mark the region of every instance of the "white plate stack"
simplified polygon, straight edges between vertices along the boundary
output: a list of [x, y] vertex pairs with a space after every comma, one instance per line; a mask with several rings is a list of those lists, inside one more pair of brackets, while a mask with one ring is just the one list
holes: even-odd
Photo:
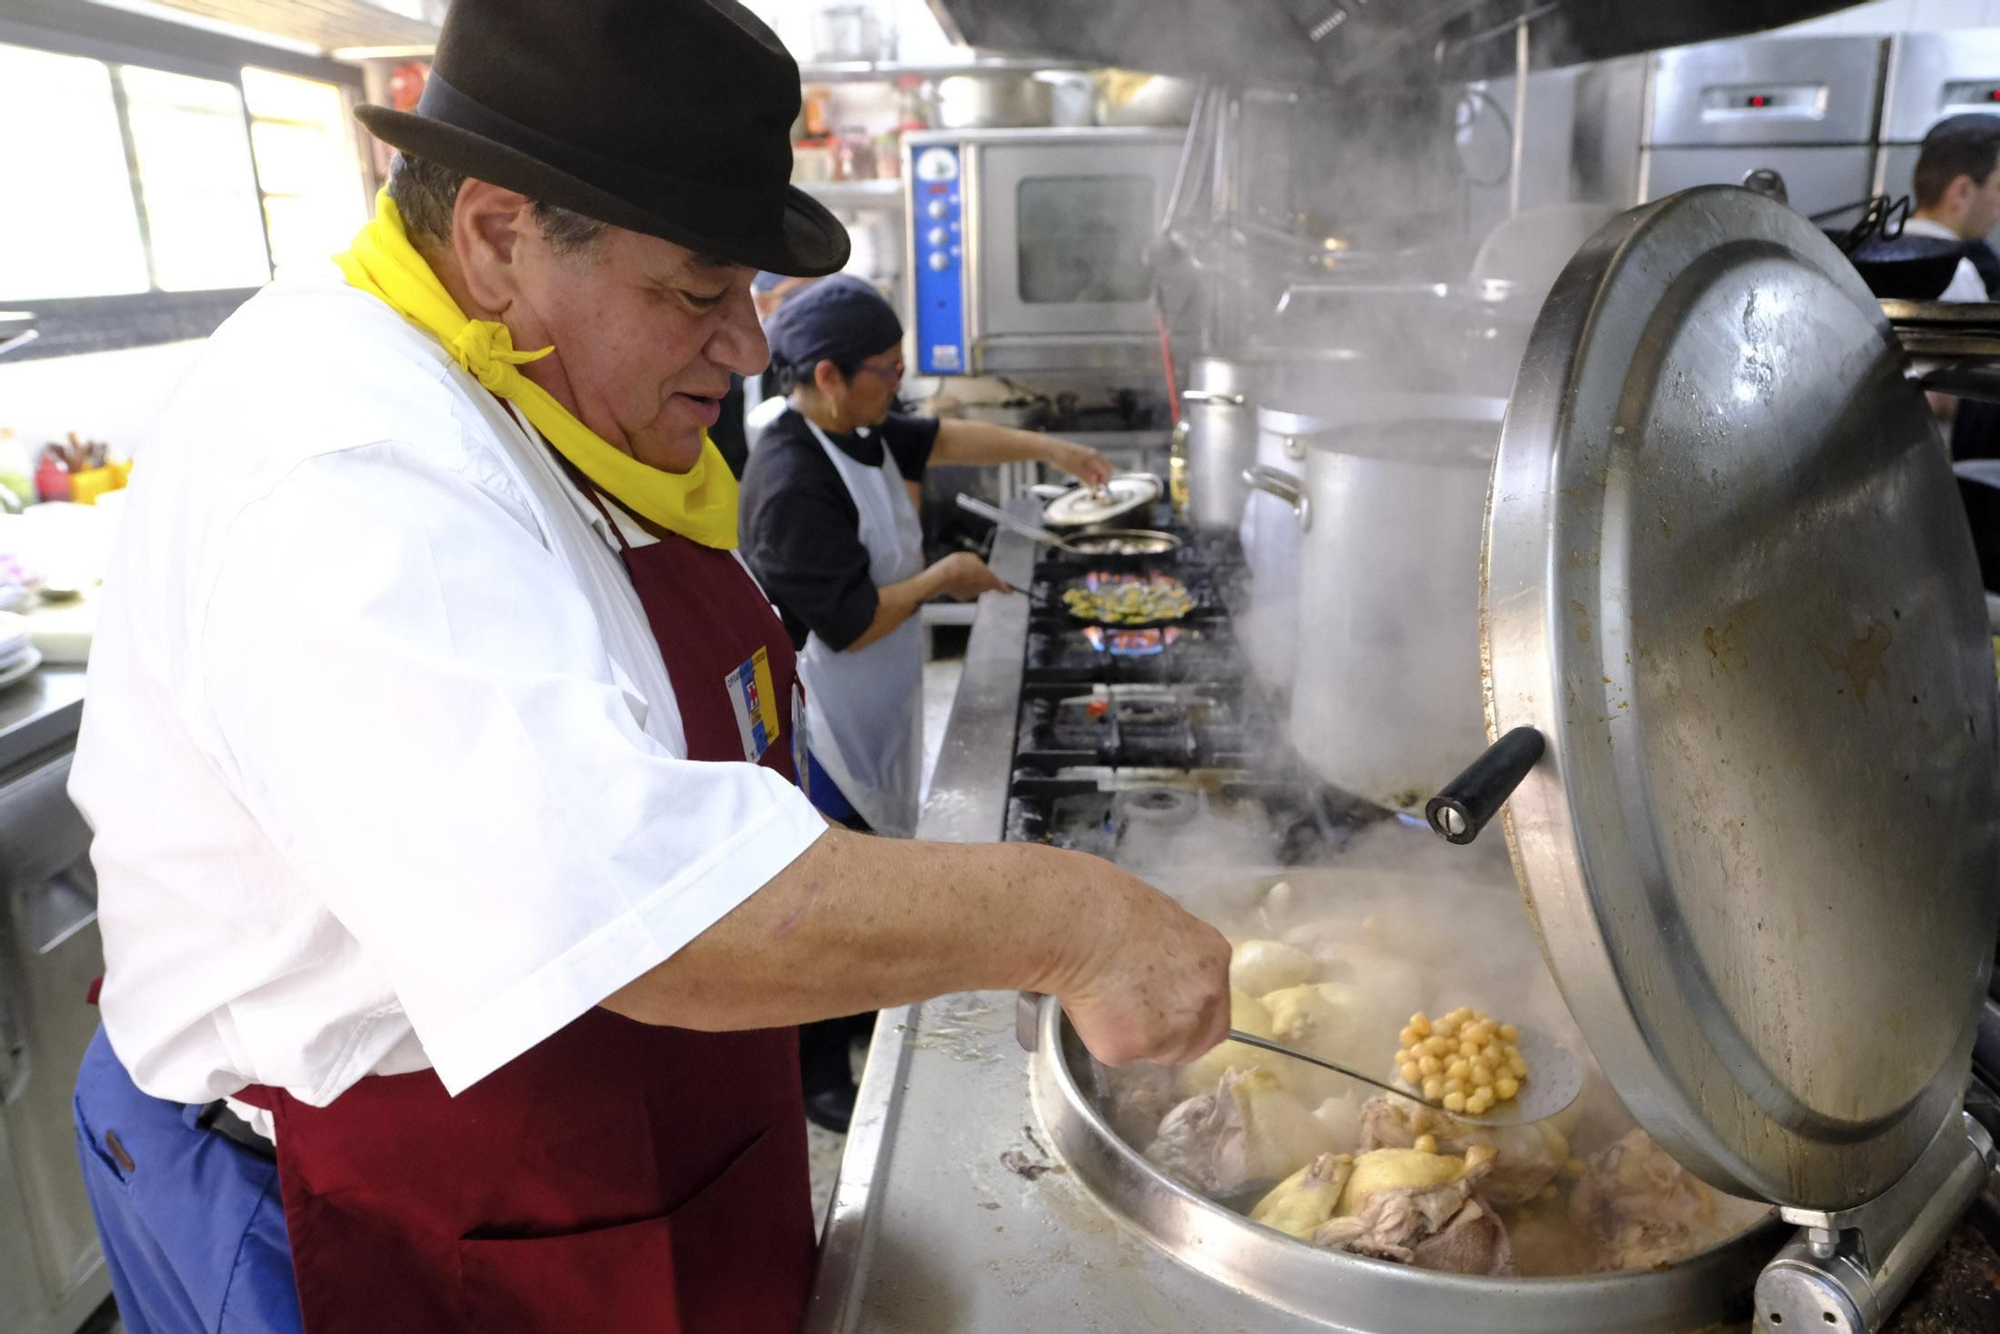
[[43, 655], [31, 644], [26, 617], [12, 612], [0, 612], [0, 691], [27, 678], [41, 665]]

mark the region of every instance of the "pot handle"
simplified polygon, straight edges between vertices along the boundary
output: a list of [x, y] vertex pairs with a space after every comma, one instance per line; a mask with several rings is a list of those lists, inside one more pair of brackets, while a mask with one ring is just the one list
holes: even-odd
[[1181, 398], [1184, 403], [1222, 405], [1241, 407], [1246, 405], [1247, 400], [1244, 394], [1218, 391], [1197, 388], [1182, 391]]
[[1242, 470], [1241, 479], [1253, 489], [1275, 497], [1291, 507], [1301, 532], [1309, 532], [1312, 524], [1311, 498], [1304, 491], [1300, 480], [1291, 474], [1270, 466], [1259, 464]]
[[1426, 804], [1425, 815], [1433, 831], [1450, 843], [1462, 845], [1472, 843], [1545, 753], [1546, 744], [1543, 735], [1535, 728], [1523, 726], [1506, 733]]

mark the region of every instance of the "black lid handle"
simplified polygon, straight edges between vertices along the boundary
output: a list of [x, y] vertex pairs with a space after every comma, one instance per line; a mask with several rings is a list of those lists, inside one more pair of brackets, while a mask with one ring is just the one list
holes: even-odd
[[1523, 726], [1506, 733], [1426, 804], [1425, 813], [1432, 830], [1450, 843], [1464, 845], [1472, 842], [1519, 785], [1545, 752], [1545, 739], [1537, 729]]

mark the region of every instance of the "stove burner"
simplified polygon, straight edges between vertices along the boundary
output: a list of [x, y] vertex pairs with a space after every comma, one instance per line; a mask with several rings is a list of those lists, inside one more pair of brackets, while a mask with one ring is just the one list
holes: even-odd
[[1154, 824], [1179, 823], [1193, 816], [1199, 808], [1199, 800], [1196, 794], [1171, 788], [1152, 788], [1124, 793], [1119, 805], [1128, 822]]

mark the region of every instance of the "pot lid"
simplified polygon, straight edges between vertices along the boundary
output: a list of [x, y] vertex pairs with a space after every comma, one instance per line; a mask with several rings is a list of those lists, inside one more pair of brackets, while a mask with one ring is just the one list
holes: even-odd
[[1049, 502], [1044, 511], [1044, 522], [1053, 526], [1071, 527], [1103, 522], [1131, 512], [1158, 499], [1162, 492], [1160, 480], [1153, 474], [1118, 474], [1109, 479], [1099, 493], [1081, 485], [1066, 490]]
[[1483, 611], [1490, 729], [1538, 728], [1549, 748], [1509, 802], [1507, 830], [1519, 877], [1551, 968], [1594, 1055], [1642, 1126], [1679, 1160], [1718, 1188], [1806, 1209], [1837, 1209], [1872, 1199], [1908, 1169], [1957, 1105], [2000, 916], [1994, 661], [1972, 549], [1945, 452], [1877, 302], [1836, 248], [1791, 209], [1743, 190], [1713, 186], [1676, 195], [1608, 223], [1565, 269], [1537, 322], [1502, 432], [1489, 501]]

